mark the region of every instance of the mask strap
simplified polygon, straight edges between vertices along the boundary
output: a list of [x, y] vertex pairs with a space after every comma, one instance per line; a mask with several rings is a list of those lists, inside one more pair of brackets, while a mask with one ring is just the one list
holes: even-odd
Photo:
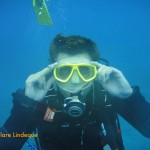
[[106, 66], [109, 66], [109, 61], [108, 60], [104, 58], [100, 58], [99, 61], [100, 63], [100, 61], [104, 62]]

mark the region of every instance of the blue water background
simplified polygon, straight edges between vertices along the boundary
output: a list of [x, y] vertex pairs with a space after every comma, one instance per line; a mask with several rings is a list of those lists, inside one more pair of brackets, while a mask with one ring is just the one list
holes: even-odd
[[[47, 4], [53, 21], [53, 27], [48, 27], [39, 25], [35, 13], [33, 9], [31, 0], [1, 0], [0, 5], [0, 70], [0, 124], [1, 126], [9, 115], [12, 105], [12, 101], [11, 93], [17, 90], [16, 89], [24, 87], [26, 78], [31, 74], [36, 72], [42, 69], [48, 65], [48, 60], [49, 56], [48, 51], [50, 42], [56, 34], [61, 33], [65, 35], [76, 34], [86, 36], [90, 38], [96, 42], [101, 52], [101, 55], [109, 60], [111, 65], [121, 70], [132, 85], [139, 85], [142, 93], [150, 103], [150, 79], [149, 81], [150, 73], [150, 0], [73, 0], [47, 0]], [[121, 125], [124, 143], [127, 150], [150, 150], [150, 140], [144, 137], [126, 122], [121, 117]]]

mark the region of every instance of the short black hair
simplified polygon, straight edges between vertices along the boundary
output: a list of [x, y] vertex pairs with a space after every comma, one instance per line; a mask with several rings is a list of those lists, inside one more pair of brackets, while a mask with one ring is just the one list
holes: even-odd
[[62, 34], [58, 34], [54, 39], [50, 46], [49, 52], [50, 56], [50, 62], [53, 63], [57, 61], [57, 57], [60, 52], [70, 54], [68, 55], [73, 55], [84, 52], [88, 53], [92, 60], [94, 61], [98, 61], [100, 58], [100, 52], [99, 52], [96, 44], [91, 40], [85, 37], [79, 35], [63, 36]]

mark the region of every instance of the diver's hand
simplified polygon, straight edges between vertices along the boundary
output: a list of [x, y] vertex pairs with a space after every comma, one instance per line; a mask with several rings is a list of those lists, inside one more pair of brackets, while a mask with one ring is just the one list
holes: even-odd
[[133, 92], [131, 87], [130, 85], [122, 73], [122, 72], [115, 68], [106, 66], [101, 64], [97, 62], [92, 62], [92, 64], [97, 66], [98, 68], [97, 76], [96, 78], [99, 82], [104, 88], [107, 91], [112, 95], [120, 98], [128, 98], [132, 93]]
[[55, 64], [48, 65], [50, 66], [36, 73], [29, 76], [26, 81], [25, 95], [32, 99], [36, 101], [41, 101], [45, 96], [48, 90], [52, 84], [54, 80], [53, 75], [52, 77], [53, 70], [57, 64], [58, 63], [53, 63]]

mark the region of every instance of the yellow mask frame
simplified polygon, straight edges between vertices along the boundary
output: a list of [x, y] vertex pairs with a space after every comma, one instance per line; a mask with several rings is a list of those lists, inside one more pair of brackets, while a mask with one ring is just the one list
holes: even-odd
[[[85, 82], [89, 82], [93, 80], [95, 78], [96, 78], [97, 73], [97, 69], [95, 65], [89, 64], [85, 64], [81, 63], [79, 64], [61, 64], [54, 68], [54, 73], [53, 71], [54, 77], [55, 79], [59, 81], [64, 83], [68, 81], [71, 77], [74, 71], [77, 70], [78, 73], [81, 79]], [[94, 74], [93, 75], [91, 78], [87, 79], [83, 76], [79, 69], [79, 67], [82, 67], [80, 66], [93, 67]], [[57, 69], [61, 68], [59, 67], [71, 67], [71, 70], [67, 78], [66, 79], [62, 79], [57, 76]]]

